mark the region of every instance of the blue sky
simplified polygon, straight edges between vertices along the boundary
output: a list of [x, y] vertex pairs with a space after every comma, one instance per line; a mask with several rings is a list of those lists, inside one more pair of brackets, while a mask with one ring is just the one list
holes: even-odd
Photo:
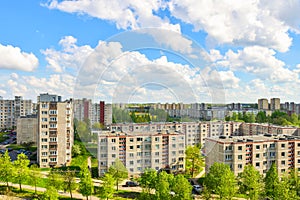
[[26, 1], [4, 0], [0, 2], [0, 79], [0, 96], [9, 99], [16, 95], [21, 95], [28, 99], [35, 99], [38, 94], [47, 92], [61, 95], [65, 98], [90, 98], [94, 100], [104, 100], [110, 102], [210, 102], [226, 103], [237, 102], [256, 102], [258, 98], [280, 97], [282, 102], [289, 101], [300, 102], [300, 97], [297, 93], [300, 88], [300, 62], [299, 58], [300, 46], [300, 1], [296, 0], [285, 1], [275, 0], [271, 2], [264, 0], [231, 1], [177, 0], [162, 1], [158, 0], [141, 1], [125, 0], [121, 1], [89, 0], [66, 1], [62, 0], [30, 0]]

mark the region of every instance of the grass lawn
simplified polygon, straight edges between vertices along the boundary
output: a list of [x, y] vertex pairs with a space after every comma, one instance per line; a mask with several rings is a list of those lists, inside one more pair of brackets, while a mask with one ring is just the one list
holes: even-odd
[[[37, 192], [37, 194], [34, 194], [34, 190], [30, 190], [24, 189], [20, 192], [17, 188], [13, 187], [10, 187], [10, 191], [8, 192], [6, 191], [6, 187], [4, 186], [0, 186], [0, 194], [9, 196], [8, 197], [8, 199], [10, 199], [9, 197], [16, 197], [28, 199], [40, 199], [43, 193], [44, 192]], [[72, 198], [61, 196], [59, 196], [59, 200], [69, 200]], [[73, 198], [73, 200], [75, 200], [78, 198]]]
[[14, 150], [25, 149], [30, 151], [33, 152], [37, 150], [37, 147], [36, 146], [32, 146], [28, 147], [22, 145], [16, 144], [11, 144], [6, 147], [8, 148], [12, 148]]
[[4, 137], [10, 133], [6, 132], [0, 132], [0, 142], [4, 142], [7, 138], [8, 137]]

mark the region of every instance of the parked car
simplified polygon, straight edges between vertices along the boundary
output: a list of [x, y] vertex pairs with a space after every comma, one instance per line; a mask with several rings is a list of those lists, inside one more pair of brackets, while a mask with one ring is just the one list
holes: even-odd
[[125, 185], [125, 187], [134, 187], [138, 186], [138, 183], [137, 183], [133, 181], [127, 181]]
[[202, 192], [202, 187], [199, 185], [193, 185], [193, 190], [198, 193], [198, 194]]

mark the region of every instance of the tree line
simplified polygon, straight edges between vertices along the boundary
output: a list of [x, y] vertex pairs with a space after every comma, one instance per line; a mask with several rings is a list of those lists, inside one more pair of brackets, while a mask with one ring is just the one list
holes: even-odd
[[293, 170], [288, 174], [279, 177], [277, 170], [276, 164], [274, 162], [271, 166], [264, 178], [253, 165], [246, 165], [242, 173], [241, 173], [236, 177], [230, 169], [229, 165], [222, 163], [214, 163], [209, 170], [209, 172], [204, 180], [204, 184], [203, 197], [206, 199], [211, 199], [212, 194], [216, 194], [222, 199], [232, 199], [235, 195], [240, 194], [244, 195], [248, 199], [254, 200], [263, 199], [284, 200], [300, 199], [299, 195], [300, 193], [300, 180], [298, 176], [298, 171]]
[[296, 126], [300, 126], [300, 115], [298, 115], [294, 113], [289, 116], [287, 113], [279, 111], [274, 111], [271, 115], [267, 115], [265, 111], [259, 111], [256, 115], [252, 113], [233, 113], [232, 116], [226, 116], [225, 119], [227, 121], [239, 121], [249, 123], [268, 123], [285, 126], [291, 125]]

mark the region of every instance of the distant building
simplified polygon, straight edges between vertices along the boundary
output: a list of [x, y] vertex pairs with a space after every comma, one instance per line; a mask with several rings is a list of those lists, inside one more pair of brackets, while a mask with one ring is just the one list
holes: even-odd
[[269, 110], [269, 108], [268, 99], [258, 99], [258, 109], [261, 110]]
[[95, 123], [100, 123], [104, 125], [108, 125], [112, 123], [112, 108], [111, 104], [105, 104], [104, 100], [99, 102], [101, 103], [93, 103], [91, 99], [87, 99], [83, 98], [85, 99], [75, 99], [74, 102], [74, 118], [75, 118], [80, 121], [84, 121], [85, 119], [89, 119], [92, 126]]
[[216, 162], [224, 163], [230, 166], [231, 170], [237, 175], [243, 171], [245, 166], [250, 164], [254, 166], [261, 174], [265, 174], [272, 164], [273, 163], [277, 164], [278, 173], [283, 174], [288, 172], [292, 169], [300, 170], [300, 137], [283, 135], [274, 136], [270, 134], [263, 134], [265, 135], [245, 136], [235, 136], [229, 137], [223, 136], [211, 138], [207, 138], [205, 143], [206, 165], [206, 173], [208, 173], [211, 166]]
[[271, 98], [270, 103], [270, 110], [275, 111], [276, 110], [280, 110], [280, 98]]
[[15, 100], [6, 100], [2, 98], [0, 100], [0, 129], [10, 128], [14, 128], [17, 124], [17, 120], [20, 116], [24, 116], [29, 115], [33, 113], [33, 108], [32, 101], [30, 100], [25, 100], [20, 96], [15, 96]]
[[36, 115], [28, 115], [26, 116], [21, 116], [21, 117], [17, 119], [17, 144], [31, 143], [36, 144], [37, 144], [38, 126], [38, 119]]
[[42, 94], [39, 98], [38, 107], [38, 130], [37, 145], [38, 149], [37, 154], [37, 161], [41, 168], [50, 167], [55, 167], [66, 166], [70, 164], [71, 160], [71, 151], [73, 143], [74, 136], [73, 125], [73, 104], [72, 100], [61, 101], [61, 98], [55, 95]]

